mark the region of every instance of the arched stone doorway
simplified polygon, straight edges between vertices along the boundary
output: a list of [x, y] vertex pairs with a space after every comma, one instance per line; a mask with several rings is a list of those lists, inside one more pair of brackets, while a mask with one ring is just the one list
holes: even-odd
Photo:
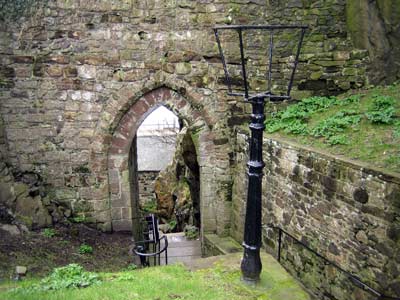
[[[137, 172], [133, 171], [136, 167], [135, 154], [132, 146], [135, 142], [136, 131], [144, 119], [155, 109], [161, 105], [165, 106], [186, 122], [192, 134], [192, 138], [196, 148], [197, 158], [200, 168], [200, 177], [204, 174], [210, 174], [212, 167], [205, 162], [209, 160], [203, 159], [213, 155], [212, 143], [205, 142], [210, 140], [210, 130], [206, 123], [201, 116], [200, 112], [193, 108], [191, 104], [182, 96], [173, 90], [163, 87], [152, 90], [143, 96], [134, 103], [125, 113], [116, 127], [111, 138], [107, 161], [108, 167], [108, 179], [110, 199], [111, 217], [112, 230], [117, 231], [133, 230], [135, 233], [135, 218], [138, 214], [138, 197]], [[202, 201], [202, 198], [209, 198], [210, 191], [205, 190], [200, 185], [200, 190], [201, 216], [203, 216], [203, 210], [207, 210], [210, 206], [208, 201]], [[205, 212], [205, 216], [211, 216]]]
[[156, 212], [159, 218], [160, 228], [165, 232], [182, 232], [186, 229], [192, 231], [201, 227], [200, 210], [200, 175], [196, 149], [192, 139], [192, 135], [185, 120], [180, 119], [173, 112], [163, 105], [158, 105], [146, 118], [140, 125], [131, 146], [130, 171], [130, 178], [137, 179], [139, 209], [141, 214], [135, 216], [134, 211], [132, 217], [140, 217], [149, 213]]

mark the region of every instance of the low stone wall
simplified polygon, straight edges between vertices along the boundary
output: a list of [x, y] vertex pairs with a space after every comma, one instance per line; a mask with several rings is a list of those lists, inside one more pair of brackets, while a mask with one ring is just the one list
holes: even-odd
[[159, 173], [159, 171], [138, 171], [139, 198], [140, 204], [141, 205], [150, 202], [155, 199], [154, 188], [155, 180], [157, 177]]
[[[277, 233], [265, 225], [272, 224], [284, 229], [331, 261], [357, 276], [372, 287], [387, 295], [400, 297], [400, 176], [396, 174], [387, 174], [364, 165], [302, 147], [285, 141], [277, 141], [266, 138], [264, 142], [264, 158], [266, 165], [263, 186], [263, 242], [268, 251], [277, 252]], [[283, 237], [282, 264], [320, 299], [335, 299], [339, 300], [360, 299], [376, 299], [355, 286], [340, 272], [289, 238]], [[243, 235], [243, 225], [247, 184], [243, 179], [246, 169], [248, 142], [245, 134], [237, 134], [237, 159], [238, 164], [233, 189], [233, 222], [232, 235], [240, 241]]]

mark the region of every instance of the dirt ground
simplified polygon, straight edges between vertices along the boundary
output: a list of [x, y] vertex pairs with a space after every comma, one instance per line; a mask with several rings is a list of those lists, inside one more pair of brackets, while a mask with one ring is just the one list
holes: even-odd
[[[129, 249], [132, 244], [132, 236], [128, 233], [115, 233], [109, 234], [100, 232], [90, 228], [82, 224], [73, 224], [69, 226], [55, 227], [56, 236], [48, 237], [43, 234], [43, 231], [31, 232], [13, 236], [4, 232], [0, 232], [0, 281], [9, 279], [15, 277], [15, 266], [26, 266], [28, 270], [27, 277], [39, 276], [43, 276], [47, 274], [55, 267], [63, 266], [72, 263], [77, 263], [83, 266], [87, 271], [116, 271], [121, 270], [129, 266], [133, 262], [133, 258], [129, 253]], [[93, 254], [79, 254], [79, 247], [83, 244], [90, 245], [93, 249]]]

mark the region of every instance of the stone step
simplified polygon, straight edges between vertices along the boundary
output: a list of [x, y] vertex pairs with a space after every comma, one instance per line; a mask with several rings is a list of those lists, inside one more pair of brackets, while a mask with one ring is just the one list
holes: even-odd
[[240, 244], [230, 237], [220, 237], [215, 234], [205, 234], [204, 237], [204, 247], [206, 252], [206, 256], [211, 256], [228, 254], [232, 253], [241, 252], [243, 251], [243, 249], [240, 245]]
[[[201, 244], [200, 240], [188, 240], [185, 236], [183, 232], [178, 233], [172, 233], [166, 234], [169, 243], [168, 248], [168, 264], [181, 263], [186, 263], [190, 264], [192, 260], [198, 259], [202, 257]], [[161, 265], [165, 265], [165, 253], [162, 253], [161, 258]]]

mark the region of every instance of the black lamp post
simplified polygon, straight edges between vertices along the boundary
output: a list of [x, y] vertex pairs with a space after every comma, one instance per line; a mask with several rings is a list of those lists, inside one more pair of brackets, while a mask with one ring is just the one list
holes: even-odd
[[[232, 25], [214, 27], [214, 31], [220, 53], [228, 89], [228, 95], [244, 97], [245, 102], [252, 103], [252, 110], [250, 128], [251, 132], [249, 160], [247, 164], [248, 168], [248, 189], [243, 243], [244, 251], [241, 263], [242, 279], [247, 282], [254, 283], [259, 281], [262, 266], [260, 258], [261, 236], [262, 179], [264, 164], [262, 157], [262, 148], [264, 124], [264, 106], [266, 100], [274, 102], [290, 99], [290, 93], [303, 39], [307, 26], [299, 25]], [[298, 35], [298, 43], [288, 51], [295, 52], [290, 56], [286, 51], [286, 55], [291, 57], [292, 61], [283, 59], [280, 61], [289, 65], [288, 83], [284, 90], [274, 94], [272, 83], [274, 72], [284, 78], [281, 73], [288, 68], [276, 71], [277, 63], [273, 61], [274, 45], [274, 37], [285, 31], [295, 31], [294, 36]], [[268, 60], [263, 63], [266, 73], [264, 77], [266, 86], [264, 91], [253, 92], [252, 88], [247, 77], [246, 68], [249, 58], [245, 56], [245, 42], [249, 46], [252, 42], [256, 43], [256, 47], [249, 52], [262, 51], [263, 41], [256, 35], [243, 36], [245, 32], [269, 34], [269, 39], [265, 46]], [[240, 52], [240, 64], [236, 61], [231, 66], [239, 66], [241, 75], [239, 79], [233, 77], [228, 69], [230, 63], [224, 55], [220, 35], [220, 31], [237, 31], [238, 44]], [[278, 38], [280, 51], [289, 44]], [[234, 92], [232, 88], [234, 84], [238, 86], [239, 92]], [[232, 35], [227, 41], [232, 44]]]

